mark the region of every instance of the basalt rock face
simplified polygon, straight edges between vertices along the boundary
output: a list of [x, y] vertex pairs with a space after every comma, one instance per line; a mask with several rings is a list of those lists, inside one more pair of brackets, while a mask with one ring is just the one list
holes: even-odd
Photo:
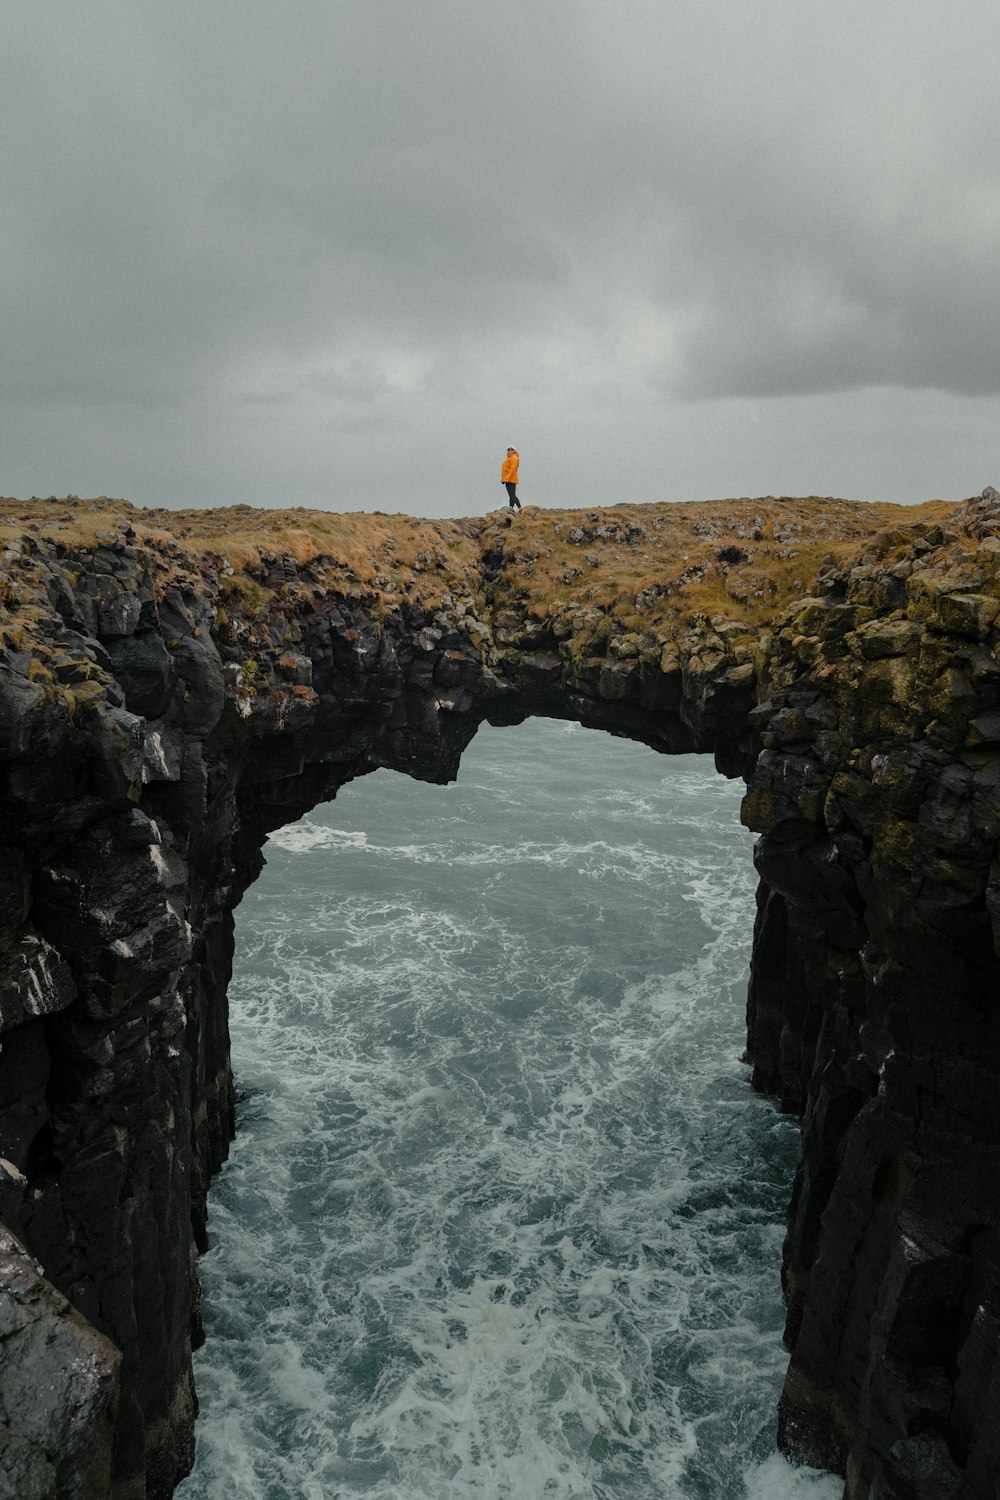
[[784, 1268], [791, 1361], [780, 1411], [780, 1437], [789, 1453], [846, 1475], [847, 1500], [996, 1497], [1000, 1480], [1000, 921], [1000, 658], [994, 626], [1000, 607], [1000, 497], [989, 493], [956, 518], [963, 532], [929, 534], [888, 570], [869, 563], [831, 580], [825, 598], [803, 600], [776, 634], [753, 718], [762, 742], [744, 806], [744, 821], [764, 833], [755, 854], [761, 881], [748, 1021], [755, 1082], [804, 1114], [802, 1162], [791, 1207]]
[[3, 1407], [0, 1411], [0, 1494], [12, 1500], [41, 1500], [50, 1495], [84, 1497], [109, 1492], [118, 1397], [119, 1354], [109, 1340], [99, 1335], [44, 1278], [37, 1264], [10, 1232], [0, 1228], [0, 1283], [5, 1291], [0, 1306], [0, 1342], [4, 1353]]
[[[1000, 920], [1000, 661], [993, 621], [1000, 612], [1000, 503], [988, 498], [955, 511], [953, 536], [918, 526], [883, 540], [848, 574], [829, 569], [819, 589], [754, 646], [736, 622], [695, 617], [662, 642], [615, 627], [598, 654], [498, 594], [503, 528], [483, 528], [480, 590], [431, 608], [324, 585], [284, 558], [264, 630], [222, 608], [218, 567], [171, 566], [120, 529], [90, 546], [68, 549], [31, 534], [2, 560], [0, 595], [32, 620], [0, 660], [0, 1216], [15, 1237], [0, 1244], [7, 1284], [33, 1311], [0, 1324], [19, 1360], [18, 1387], [44, 1382], [38, 1330], [59, 1331], [86, 1372], [70, 1446], [58, 1399], [18, 1435], [20, 1463], [38, 1477], [32, 1495], [168, 1496], [191, 1462], [195, 1409], [190, 1352], [201, 1336], [195, 1255], [206, 1243], [206, 1193], [234, 1129], [226, 1009], [235, 905], [261, 868], [265, 835], [380, 765], [444, 783], [479, 725], [545, 713], [640, 739], [665, 752], [708, 750], [725, 773], [748, 778], [745, 820], [759, 831], [760, 895], [748, 1020], [755, 1084], [805, 1116], [803, 1163], [792, 1206], [785, 1262], [792, 1358], [780, 1418], [788, 1450], [846, 1475], [850, 1499], [994, 1496], [1000, 1404], [997, 1096], [1000, 990], [994, 922]], [[8, 1360], [0, 1384], [10, 1419]]]

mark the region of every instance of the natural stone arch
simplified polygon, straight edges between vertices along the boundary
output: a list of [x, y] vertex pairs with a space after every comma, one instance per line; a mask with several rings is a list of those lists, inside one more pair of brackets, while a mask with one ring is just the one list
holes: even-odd
[[[259, 867], [262, 838], [376, 765], [446, 781], [477, 726], [543, 712], [642, 740], [661, 750], [711, 750], [723, 772], [747, 777], [746, 821], [764, 834], [756, 856], [762, 880], [748, 1017], [756, 1083], [805, 1115], [803, 1170], [793, 1201], [785, 1266], [792, 1359], [782, 1407], [782, 1437], [792, 1452], [847, 1474], [850, 1500], [878, 1492], [908, 1500], [933, 1491], [986, 1497], [995, 1472], [996, 1288], [1000, 1281], [996, 1122], [997, 876], [1000, 559], [996, 503], [990, 498], [959, 515], [952, 534], [927, 527], [884, 544], [889, 560], [832, 573], [755, 648], [723, 621], [695, 620], [663, 649], [632, 654], [622, 634], [600, 655], [568, 651], [558, 630], [489, 596], [497, 546], [484, 536], [485, 617], [305, 589], [274, 602], [264, 651], [221, 622], [211, 577], [156, 579], [157, 555], [121, 536], [72, 552], [28, 538], [18, 580], [47, 601], [31, 625], [52, 666], [8, 643], [1, 676], [4, 854], [0, 873], [5, 1109], [0, 1214], [78, 1311], [122, 1350], [121, 1411], [113, 1420], [114, 1354], [92, 1342], [92, 1402], [71, 1446], [76, 1473], [105, 1473], [114, 1427], [115, 1496], [166, 1495], [189, 1460], [192, 1424], [190, 1337], [200, 1331], [191, 1242], [204, 1243], [206, 1191], [233, 1129], [225, 1001], [232, 954], [232, 910]], [[28, 1256], [13, 1246], [10, 1276], [58, 1315]]]
[[[31, 906], [18, 937], [7, 1018], [45, 1076], [39, 1115], [23, 1141], [4, 1205], [9, 1222], [31, 1251], [45, 1253], [46, 1271], [122, 1352], [113, 1494], [167, 1494], [190, 1462], [193, 1416], [189, 1335], [201, 1337], [198, 1289], [188, 1248], [205, 1248], [208, 1183], [225, 1156], [234, 1125], [226, 1003], [233, 951], [233, 909], [261, 867], [266, 834], [332, 797], [352, 779], [382, 765], [431, 782], [453, 780], [463, 751], [483, 721], [513, 725], [533, 713], [575, 720], [672, 750], [694, 749], [698, 737], [680, 715], [681, 700], [711, 705], [713, 690], [751, 701], [746, 671], [734, 687], [724, 680], [738, 665], [726, 660], [715, 690], [695, 667], [644, 676], [633, 662], [586, 662], [564, 681], [559, 656], [549, 650], [510, 651], [499, 673], [454, 622], [381, 618], [345, 601], [315, 617], [300, 650], [283, 652], [274, 676], [285, 687], [244, 697], [213, 644], [210, 601], [202, 597], [153, 599], [148, 573], [124, 547], [95, 558], [97, 587], [114, 617], [79, 618], [77, 657], [104, 669], [100, 692], [81, 692], [72, 705], [13, 675], [6, 683], [14, 728], [12, 785], [23, 838], [19, 883]], [[68, 803], [82, 784], [95, 788], [79, 820], [48, 817], [40, 848], [29, 848], [54, 785], [52, 764], [67, 781]], [[98, 1444], [107, 1445], [112, 1363], [94, 1370], [95, 1392], [104, 1394]], [[109, 1458], [104, 1450], [92, 1466], [104, 1474]], [[102, 1203], [118, 1200], [117, 1213], [101, 1214]]]

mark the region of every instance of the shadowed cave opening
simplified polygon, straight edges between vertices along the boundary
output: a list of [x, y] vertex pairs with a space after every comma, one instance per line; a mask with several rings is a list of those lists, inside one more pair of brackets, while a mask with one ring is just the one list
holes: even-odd
[[789, 1466], [775, 1451], [775, 1409], [786, 1362], [779, 1268], [784, 1216], [799, 1148], [797, 1126], [751, 1090], [741, 1052], [755, 885], [750, 836], [738, 823], [742, 785], [719, 778], [707, 756], [664, 757], [634, 742], [537, 717], [516, 728], [482, 728], [464, 754], [458, 781], [443, 789], [380, 770], [270, 837], [266, 869], [240, 907], [231, 1006], [234, 1075], [245, 1096], [234, 1151], [212, 1190], [209, 1251], [202, 1259], [208, 1341], [195, 1360], [201, 1406], [196, 1470], [177, 1492], [187, 1500], [245, 1497], [550, 1497], [649, 1500], [833, 1500], [840, 1481]]

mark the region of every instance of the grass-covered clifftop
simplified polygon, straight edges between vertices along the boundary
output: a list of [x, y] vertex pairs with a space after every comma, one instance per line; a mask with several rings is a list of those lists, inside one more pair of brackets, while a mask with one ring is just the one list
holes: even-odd
[[322, 595], [360, 600], [378, 616], [406, 603], [429, 613], [459, 605], [461, 612], [546, 630], [584, 654], [603, 650], [613, 637], [631, 637], [664, 646], [701, 621], [729, 622], [753, 637], [797, 599], [814, 592], [824, 576], [863, 556], [888, 563], [947, 521], [957, 507], [941, 501], [907, 507], [818, 498], [762, 498], [694, 503], [621, 505], [590, 510], [527, 509], [512, 517], [505, 510], [471, 518], [430, 520], [373, 512], [345, 514], [304, 509], [268, 510], [239, 506], [210, 510], [143, 509], [121, 499], [0, 499], [0, 645], [18, 651], [45, 646], [44, 618], [51, 612], [46, 583], [31, 565], [40, 546], [71, 572], [73, 556], [125, 544], [147, 555], [154, 589], [193, 589], [216, 597], [220, 628], [237, 621], [263, 628], [271, 610], [295, 613]]

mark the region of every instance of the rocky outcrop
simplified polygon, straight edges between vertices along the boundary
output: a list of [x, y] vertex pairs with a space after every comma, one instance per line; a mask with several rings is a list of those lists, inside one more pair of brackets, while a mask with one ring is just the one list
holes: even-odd
[[748, 1018], [755, 1082], [803, 1114], [803, 1156], [791, 1209], [784, 1268], [791, 1361], [780, 1413], [782, 1442], [791, 1454], [846, 1475], [848, 1500], [996, 1496], [1000, 1469], [1000, 966], [997, 959], [1000, 910], [1000, 660], [994, 623], [1000, 610], [1000, 497], [990, 492], [956, 516], [956, 529], [917, 535], [888, 569], [877, 556], [827, 579], [824, 597], [803, 600], [775, 633], [754, 721], [762, 740], [743, 810], [746, 823], [764, 833], [755, 856], [762, 877]]
[[[849, 1500], [995, 1494], [998, 1330], [997, 1051], [1000, 787], [1000, 499], [991, 495], [953, 510], [947, 529], [872, 515], [851, 567], [832, 557], [811, 592], [761, 636], [749, 614], [684, 610], [685, 589], [715, 573], [730, 600], [749, 595], [747, 540], [768, 533], [765, 504], [731, 534], [710, 509], [693, 517], [712, 562], [680, 558], [674, 583], [643, 580], [644, 524], [591, 517], [564, 537], [598, 579], [595, 547], [613, 547], [612, 568], [636, 577], [621, 608], [573, 595], [581, 568], [562, 561], [558, 516], [519, 530], [501, 522], [463, 523], [404, 567], [391, 534], [370, 577], [316, 547], [302, 560], [255, 545], [237, 570], [224, 551], [188, 551], [119, 507], [91, 538], [66, 538], [32, 520], [0, 564], [0, 600], [6, 607], [0, 673], [0, 1215], [14, 1237], [0, 1245], [10, 1308], [0, 1391], [38, 1495], [167, 1496], [191, 1462], [194, 1409], [190, 1351], [201, 1337], [195, 1253], [205, 1246], [207, 1189], [234, 1129], [226, 1009], [235, 905], [261, 868], [265, 835], [380, 765], [443, 783], [479, 725], [546, 713], [642, 740], [662, 751], [711, 751], [723, 772], [747, 777], [746, 821], [759, 831], [760, 896], [747, 1024], [755, 1084], [803, 1115], [803, 1163], [791, 1208], [785, 1267], [791, 1360], [780, 1420], [788, 1450], [846, 1475]], [[46, 1382], [51, 1361], [87, 1372], [71, 1415], [57, 1387], [27, 1425], [6, 1394]], [[537, 585], [548, 555], [564, 573], [565, 593], [549, 600]], [[791, 554], [789, 521], [774, 543]], [[827, 519], [812, 507], [813, 536]]]

